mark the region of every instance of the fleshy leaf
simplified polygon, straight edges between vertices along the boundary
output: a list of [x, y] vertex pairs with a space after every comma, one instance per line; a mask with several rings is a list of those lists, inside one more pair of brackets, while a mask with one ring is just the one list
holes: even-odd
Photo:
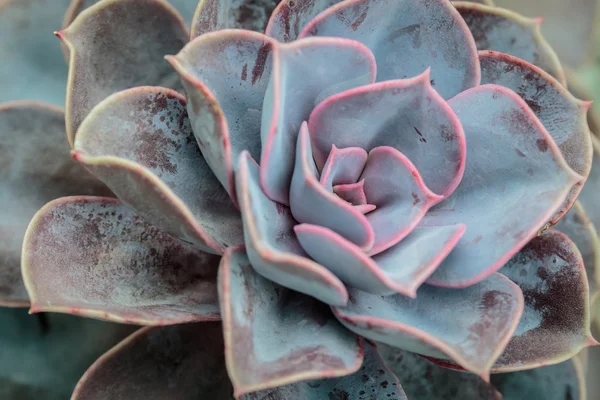
[[557, 55], [541, 34], [540, 29], [541, 20], [526, 18], [510, 10], [468, 2], [453, 2], [454, 5], [470, 29], [478, 50], [492, 50], [512, 55], [535, 65], [556, 78], [563, 86], [566, 81], [565, 75]]
[[243, 232], [240, 214], [204, 159], [195, 141], [187, 114], [185, 100], [183, 96], [169, 89], [153, 87], [138, 87], [114, 94], [101, 102], [82, 123], [75, 144], [74, 156], [112, 189], [122, 201], [134, 208], [136, 212], [158, 227], [203, 250], [220, 254], [225, 247], [243, 243]]
[[586, 400], [586, 394], [583, 366], [574, 358], [555, 365], [549, 366], [544, 366], [524, 371], [509, 373], [492, 375], [491, 382], [502, 394], [502, 400], [542, 399], [547, 400]]
[[500, 372], [527, 369], [556, 363], [571, 358], [584, 347], [596, 343], [590, 332], [589, 290], [582, 259], [575, 245], [565, 235], [555, 231], [550, 230], [533, 240], [499, 271], [519, 285], [523, 292], [525, 300], [525, 309], [520, 324], [502, 356], [497, 361], [494, 370]]
[[496, 273], [476, 284], [462, 289], [449, 289], [424, 285], [419, 288], [415, 299], [399, 295], [385, 297], [349, 289], [350, 299], [346, 307], [333, 307], [334, 313], [346, 327], [364, 337], [407, 350], [434, 357], [452, 359], [466, 369], [479, 375], [487, 380], [491, 367], [506, 345], [514, 332], [523, 311], [523, 297], [518, 287], [504, 276]]
[[600, 228], [600, 207], [598, 207], [598, 193], [600, 193], [600, 140], [596, 136], [592, 135], [593, 153], [592, 166], [590, 174], [578, 199], [582, 205], [594, 226], [598, 229]]
[[321, 400], [325, 399], [338, 400], [407, 400], [399, 381], [389, 369], [373, 344], [363, 340], [364, 356], [364, 361], [360, 369], [353, 374], [338, 378], [330, 378], [318, 380], [304, 381], [284, 386], [247, 394], [241, 397], [241, 400], [289, 400], [293, 399], [312, 400]]
[[219, 268], [219, 292], [225, 342], [226, 363], [236, 396], [251, 392], [289, 384], [308, 379], [339, 377], [356, 372], [361, 366], [363, 359], [363, 351], [359, 338], [338, 323], [327, 306], [313, 298], [280, 286], [256, 273], [243, 249], [227, 249]]
[[309, 124], [315, 160], [318, 168], [322, 168], [333, 145], [340, 147], [358, 147], [369, 151], [378, 146], [390, 146], [402, 152], [418, 169], [426, 185], [434, 192], [447, 197], [459, 185], [465, 166], [466, 148], [463, 130], [456, 116], [447, 104], [431, 86], [429, 72], [427, 71], [417, 77], [409, 79], [391, 81], [365, 86], [329, 97], [315, 108], [310, 117]]
[[[567, 89], [551, 76], [534, 65], [510, 55], [493, 51], [481, 51], [480, 58], [482, 75], [481, 84], [497, 84], [515, 91], [529, 106], [550, 134], [558, 146], [567, 163], [572, 169], [583, 177], [588, 177], [591, 168], [592, 158], [592, 144], [587, 119], [587, 113], [590, 103], [581, 101], [572, 96]], [[551, 222], [556, 223], [573, 204], [584, 184], [579, 184], [574, 187], [563, 207]]]
[[283, 286], [314, 297], [326, 303], [336, 305], [345, 305], [348, 299], [348, 294], [342, 282], [333, 274], [325, 268], [310, 259], [300, 245], [292, 229], [297, 223], [293, 218], [289, 208], [268, 198], [261, 189], [259, 181], [259, 167], [246, 151], [241, 153], [239, 164], [239, 172], [236, 179], [238, 196], [244, 222], [244, 235], [248, 256], [255, 270], [263, 276]]
[[53, 0], [51, 7], [46, 0], [3, 0], [0, 5], [0, 57], [2, 61], [0, 68], [0, 103], [12, 100], [38, 100], [61, 106], [64, 104], [67, 75], [67, 67], [63, 57], [60, 52], [60, 46], [52, 36], [51, 32], [60, 28], [64, 14], [71, 0]]
[[146, 222], [117, 200], [99, 197], [65, 197], [49, 203], [36, 214], [29, 226], [24, 240], [22, 265], [24, 281], [31, 300], [31, 312], [47, 311], [68, 313], [121, 322], [148, 325], [161, 325], [220, 319], [217, 298], [216, 277], [218, 257], [191, 248]]
[[66, 106], [66, 128], [69, 141], [73, 145], [76, 132], [84, 119], [94, 106], [113, 93], [129, 88], [146, 85], [153, 85], [179, 88], [178, 76], [163, 59], [164, 54], [176, 54], [188, 40], [184, 22], [171, 6], [161, 0], [107, 0], [94, 5], [82, 12], [68, 28], [56, 34], [66, 45], [70, 54]]
[[104, 322], [91, 319], [51, 313], [32, 316], [23, 309], [12, 309], [0, 308], [0, 394], [0, 398], [7, 400], [62, 400], [69, 399], [78, 380], [88, 367], [106, 351], [139, 327]]
[[[443, 400], [455, 399], [474, 400], [501, 400], [502, 396], [495, 390], [491, 384], [487, 383], [477, 376], [473, 374], [440, 367], [418, 355], [407, 351], [383, 344], [379, 344], [378, 347], [384, 359], [402, 384], [409, 399]], [[495, 376], [491, 376], [493, 381]], [[536, 397], [527, 397], [533, 399]]]
[[[272, 76], [264, 100], [261, 129], [262, 148], [261, 161], [261, 186], [269, 198], [283, 204], [289, 204], [289, 187], [294, 167], [294, 158], [289, 155], [294, 153], [297, 138], [302, 122], [307, 121], [313, 108], [324, 99], [334, 94], [366, 84], [374, 82], [376, 71], [375, 59], [367, 47], [355, 41], [338, 38], [309, 38], [290, 43], [278, 45], [273, 54]], [[306, 76], [311, 76], [307, 81]]]
[[348, 285], [369, 293], [380, 294], [390, 294], [395, 292], [415, 298], [417, 288], [423, 283], [454, 247], [464, 232], [464, 225], [460, 225], [448, 227], [420, 228], [415, 229], [407, 238], [389, 249], [370, 258], [359, 248], [341, 236], [330, 230], [321, 226], [306, 224], [295, 225], [294, 230], [303, 249], [316, 261], [327, 268]]
[[580, 202], [576, 202], [573, 207], [553, 228], [567, 235], [575, 244], [581, 254], [586, 271], [590, 292], [591, 297], [599, 290], [600, 274], [600, 242], [595, 227], [583, 208]]
[[282, 0], [274, 10], [270, 17], [265, 32], [268, 36], [272, 37], [281, 42], [290, 42], [297, 39], [302, 29], [315, 17], [319, 14], [335, 4], [340, 2], [340, 0]]
[[371, 150], [364, 170], [360, 178], [365, 181], [365, 193], [369, 203], [375, 204], [378, 208], [366, 216], [375, 234], [374, 246], [369, 251], [369, 255], [377, 254], [397, 244], [412, 231], [430, 208], [441, 201], [443, 197], [436, 194], [429, 190], [425, 184], [417, 169], [405, 155], [392, 147], [382, 146]]
[[111, 196], [111, 192], [100, 182], [95, 179], [69, 156], [69, 147], [65, 139], [64, 114], [60, 109], [42, 103], [17, 101], [1, 104], [0, 110], [0, 238], [0, 305], [26, 307], [30, 303], [21, 277], [20, 265], [22, 242], [27, 226], [36, 211], [49, 201], [61, 196], [78, 194]]
[[461, 184], [451, 197], [430, 210], [423, 220], [424, 225], [445, 225], [464, 223], [467, 229], [459, 244], [434, 273], [428, 283], [448, 287], [464, 287], [479, 281], [498, 269], [533, 238], [557, 212], [572, 187], [584, 179], [569, 168], [552, 138], [522, 99], [511, 90], [495, 85], [483, 85], [456, 96], [449, 103], [462, 123], [465, 133], [469, 158]]
[[301, 223], [312, 223], [329, 228], [351, 241], [364, 250], [371, 250], [375, 238], [374, 232], [367, 218], [350, 204], [327, 189], [319, 183], [318, 172], [314, 164], [309, 134], [306, 123], [303, 123], [297, 139], [295, 166], [292, 178], [289, 198], [291, 212], [295, 220]]
[[431, 67], [432, 84], [444, 99], [449, 99], [464, 90], [479, 85], [480, 73], [475, 43], [466, 24], [449, 1], [395, 0], [347, 0], [332, 6], [317, 16], [303, 29], [299, 37], [316, 36], [342, 37], [356, 40], [365, 44], [373, 53], [377, 61], [377, 81], [384, 81], [414, 77]]
[[232, 28], [249, 30], [263, 32], [267, 24], [269, 17], [277, 4], [277, 0], [265, 0], [261, 1], [247, 0], [230, 0], [226, 1], [218, 0], [200, 0], [192, 21], [191, 36], [192, 40], [196, 37], [209, 32]]
[[364, 189], [364, 180], [359, 180], [361, 181], [355, 183], [343, 184], [337, 185], [332, 188], [333, 192], [339, 197], [345, 201], [353, 205], [365, 205], [367, 201]]
[[224, 348], [221, 324], [214, 322], [207, 322], [196, 324], [184, 324], [165, 327], [146, 327], [133, 334], [98, 359], [87, 371], [79, 382], [71, 400], [123, 399], [134, 400], [161, 399], [195, 399], [232, 400], [232, 388], [226, 372], [223, 354]]
[[260, 131], [263, 101], [271, 73], [270, 56], [274, 42], [262, 34], [243, 31], [229, 30], [206, 34], [190, 43], [175, 57], [167, 56], [168, 60], [180, 74], [185, 91], [192, 128], [204, 157], [219, 180], [235, 201], [235, 183], [234, 176], [240, 152], [247, 149], [254, 159], [260, 159], [261, 145]]
[[597, 23], [598, 4], [597, 0], [530, 0], [526, 1], [518, 0], [496, 0], [497, 6], [516, 11], [524, 16], [544, 18], [541, 27], [541, 32], [551, 45], [558, 55], [562, 63], [574, 68], [579, 67], [583, 62], [588, 61], [593, 53], [595, 27]]
[[334, 185], [346, 184], [358, 181], [368, 158], [368, 154], [363, 148], [357, 147], [350, 147], [339, 149], [333, 144], [326, 161], [322, 168], [320, 179], [320, 183], [329, 191], [333, 190]]

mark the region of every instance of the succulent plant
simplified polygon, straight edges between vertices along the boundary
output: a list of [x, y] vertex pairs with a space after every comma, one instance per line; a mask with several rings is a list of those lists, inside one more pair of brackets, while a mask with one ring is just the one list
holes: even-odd
[[[12, 269], [0, 269], [0, 276], [9, 276], [1, 299], [10, 306], [31, 302], [31, 312], [59, 312], [146, 326], [101, 357], [82, 378], [72, 398], [208, 398], [279, 399], [390, 399], [465, 396], [517, 398], [524, 391], [581, 397], [579, 360], [569, 360], [583, 348], [597, 343], [590, 333], [590, 295], [597, 293], [598, 237], [578, 198], [594, 199], [593, 190], [583, 186], [591, 172], [594, 150], [587, 122], [588, 103], [571, 96], [558, 58], [539, 32], [539, 21], [485, 4], [439, 0], [283, 0], [265, 20], [270, 3], [203, 1], [196, 7], [173, 1], [179, 10], [195, 10], [190, 31], [173, 6], [162, 0], [72, 1], [59, 33], [69, 64], [64, 126], [60, 110], [21, 101], [0, 107], [0, 126], [8, 168], [4, 208], [26, 215], [48, 199], [27, 228], [21, 260], [27, 295]], [[4, 251], [11, 265], [18, 264], [21, 235], [15, 235]], [[28, 134], [45, 138], [42, 157], [19, 138]], [[62, 157], [59, 137], [66, 131], [73, 161]], [[434, 371], [447, 382], [434, 387], [428, 383]]]

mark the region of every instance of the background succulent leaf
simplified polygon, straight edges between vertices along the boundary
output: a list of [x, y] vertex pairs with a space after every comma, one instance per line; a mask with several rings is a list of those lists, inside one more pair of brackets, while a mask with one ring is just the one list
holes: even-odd
[[236, 201], [234, 176], [240, 152], [246, 149], [253, 158], [259, 160], [261, 153], [261, 140], [260, 136], [263, 101], [271, 73], [271, 55], [274, 45], [273, 41], [261, 34], [237, 30], [223, 30], [218, 32], [206, 34], [192, 41], [176, 56], [167, 58], [179, 73], [185, 90], [191, 124], [199, 146], [206, 161], [232, 198]]
[[[373, 53], [377, 62], [377, 82], [414, 77], [431, 67], [432, 84], [442, 97], [448, 99], [466, 89], [476, 86], [479, 82], [480, 74], [474, 41], [465, 23], [448, 1], [426, 2], [419, 0], [347, 0], [332, 6], [312, 20], [301, 32], [300, 38], [311, 36], [325, 36], [349, 38], [364, 43]], [[373, 35], [374, 30], [379, 34]]]
[[46, 0], [3, 0], [0, 4], [0, 57], [2, 61], [0, 68], [0, 102], [15, 100], [36, 100], [62, 106], [65, 100], [65, 91], [68, 69], [60, 50], [60, 45], [50, 33], [59, 29], [70, 0], [54, 0], [50, 6]]
[[291, 214], [289, 208], [268, 198], [261, 189], [259, 181], [259, 167], [246, 151], [241, 153], [239, 164], [239, 172], [237, 176], [237, 190], [244, 223], [244, 237], [248, 256], [255, 270], [263, 276], [283, 286], [314, 297], [328, 304], [343, 305], [348, 301], [348, 295], [345, 286], [336, 276], [324, 267], [316, 263], [309, 258], [300, 245], [292, 228], [296, 223]]
[[338, 323], [326, 305], [313, 298], [280, 286], [256, 273], [243, 249], [226, 251], [219, 268], [219, 292], [225, 342], [225, 350], [227, 366], [237, 396], [250, 392], [271, 388], [309, 379], [331, 378], [352, 374], [360, 368], [363, 360], [363, 351], [359, 338]]
[[179, 88], [180, 84], [177, 75], [163, 58], [165, 54], [176, 54], [187, 41], [188, 35], [183, 21], [173, 8], [162, 0], [106, 0], [92, 6], [79, 15], [71, 25], [57, 34], [66, 45], [70, 56], [66, 106], [66, 127], [69, 141], [72, 145], [80, 124], [94, 106], [111, 94], [129, 88], [146, 85], [152, 85]]
[[88, 367], [107, 350], [136, 329], [136, 326], [110, 323], [67, 315], [49, 313], [32, 316], [22, 309], [5, 309], [0, 309], [0, 397], [4, 399], [33, 400], [63, 400], [69, 398], [78, 380]]
[[271, 15], [265, 30], [265, 34], [281, 42], [290, 42], [296, 40], [305, 26], [315, 17], [319, 14], [335, 4], [340, 2], [340, 0], [317, 0], [307, 1], [281, 0]]
[[492, 50], [509, 54], [536, 65], [557, 79], [563, 86], [566, 81], [565, 75], [557, 55], [541, 34], [540, 29], [541, 20], [526, 18], [510, 10], [469, 2], [453, 2], [454, 5], [459, 12], [470, 29], [478, 50]]
[[160, 325], [220, 319], [217, 295], [216, 276], [219, 257], [193, 249], [149, 224], [115, 199], [82, 196], [61, 198], [49, 203], [36, 214], [29, 227], [24, 241], [23, 258], [23, 275], [31, 301], [31, 312], [50, 311], [84, 315], [91, 317], [135, 324]]
[[[528, 105], [554, 139], [567, 163], [573, 170], [585, 178], [589, 175], [592, 162], [592, 147], [591, 136], [587, 121], [587, 114], [590, 104], [577, 99], [553, 77], [534, 65], [510, 55], [493, 51], [483, 51], [479, 53], [482, 75], [481, 84], [497, 84], [515, 91]], [[583, 182], [574, 187], [562, 208], [551, 222], [556, 223], [572, 205], [583, 187]]]
[[5, 102], [0, 107], [0, 189], [0, 277], [0, 305], [28, 307], [29, 301], [22, 279], [20, 266], [22, 242], [28, 223], [38, 209], [49, 201], [62, 196], [79, 194], [111, 196], [111, 192], [72, 159], [69, 154], [69, 147], [65, 140], [64, 112], [60, 109], [43, 103], [28, 101]]
[[[286, 44], [279, 44], [273, 56], [272, 76], [264, 99], [261, 130], [262, 149], [261, 156], [261, 187], [272, 200], [289, 205], [289, 186], [294, 166], [294, 159], [288, 155], [294, 153], [297, 137], [302, 123], [307, 120], [314, 107], [320, 102], [331, 95], [366, 84], [374, 82], [376, 71], [375, 61], [370, 50], [358, 42], [339, 38], [309, 38]], [[310, 75], [310, 80], [303, 79]]]
[[428, 281], [432, 284], [450, 287], [463, 287], [478, 281], [498, 269], [535, 236], [560, 207], [574, 184], [582, 181], [582, 177], [569, 168], [552, 138], [522, 99], [508, 89], [495, 85], [483, 85], [464, 92], [449, 102], [463, 125], [467, 144], [467, 164], [461, 184], [452, 196], [429, 211], [423, 221], [424, 226], [432, 225], [464, 223], [468, 228], [454, 250], [436, 270]]
[[82, 124], [75, 145], [75, 157], [113, 190], [121, 200], [135, 209], [137, 213], [164, 230], [202, 250], [218, 254], [227, 246], [234, 246], [243, 243], [242, 221], [239, 212], [203, 157], [194, 138], [187, 113], [185, 98], [173, 90], [157, 87], [138, 87], [114, 94], [95, 107]]
[[593, 152], [592, 167], [585, 185], [578, 199], [581, 203], [596, 229], [600, 228], [600, 207], [598, 207], [598, 203], [597, 196], [600, 191], [600, 139], [592, 135]]
[[487, 379], [491, 367], [510, 339], [520, 319], [523, 308], [523, 297], [518, 286], [500, 274], [493, 274], [485, 280], [463, 289], [448, 289], [425, 285], [419, 288], [416, 298], [412, 299], [401, 295], [385, 296], [374, 295], [356, 290], [349, 290], [350, 299], [346, 307], [333, 307], [335, 316], [349, 329], [366, 338], [425, 355], [452, 359], [465, 368]]

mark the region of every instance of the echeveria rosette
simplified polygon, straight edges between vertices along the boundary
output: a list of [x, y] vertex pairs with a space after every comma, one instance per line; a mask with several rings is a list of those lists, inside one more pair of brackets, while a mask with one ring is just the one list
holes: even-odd
[[[378, 373], [376, 350], [360, 336], [425, 355], [439, 363], [465, 368], [487, 379], [489, 371], [510, 371], [561, 362], [591, 343], [587, 279], [581, 254], [567, 236], [543, 228], [563, 216], [575, 201], [591, 167], [591, 144], [585, 117], [589, 105], [574, 98], [563, 88], [561, 66], [528, 20], [482, 5], [456, 5], [440, 0], [283, 2], [274, 12], [266, 34], [232, 29], [209, 18], [210, 2], [199, 8], [192, 24], [192, 41], [176, 56], [167, 57], [174, 71], [160, 57], [178, 52], [188, 36], [182, 19], [164, 1], [104, 0], [84, 11], [59, 36], [68, 44], [70, 56], [67, 128], [74, 158], [104, 182], [120, 200], [84, 196], [59, 199], [42, 208], [29, 227], [23, 254], [23, 271], [34, 311], [52, 310], [138, 324], [163, 325], [223, 319], [225, 360], [236, 396], [257, 396], [263, 389], [283, 398], [285, 392], [308, 390], [315, 399], [341, 385], [359, 394], [358, 369]], [[104, 367], [157, 332], [170, 335], [184, 328], [177, 326], [144, 330], [101, 360]], [[521, 39], [516, 48], [500, 27]], [[303, 383], [304, 379], [333, 378], [317, 385]], [[81, 387], [101, 389], [86, 377]], [[186, 96], [180, 94], [175, 72], [179, 74]], [[480, 29], [475, 39], [468, 29]], [[566, 312], [573, 317], [556, 322]], [[218, 282], [216, 263], [221, 254]]]

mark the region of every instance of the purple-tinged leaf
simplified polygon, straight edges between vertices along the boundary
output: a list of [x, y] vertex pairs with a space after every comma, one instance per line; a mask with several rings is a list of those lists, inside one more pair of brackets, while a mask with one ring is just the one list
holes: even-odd
[[586, 394], [584, 369], [580, 362], [574, 358], [555, 365], [549, 366], [544, 366], [524, 371], [501, 374], [495, 374], [491, 376], [491, 384], [501, 392], [503, 400], [541, 399], [546, 400], [586, 400]]
[[326, 303], [334, 305], [346, 305], [348, 298], [348, 294], [344, 285], [336, 276], [325, 268], [310, 259], [300, 245], [292, 228], [298, 223], [293, 218], [289, 208], [268, 198], [261, 189], [259, 181], [259, 167], [246, 151], [241, 153], [239, 164], [239, 172], [236, 179], [238, 196], [244, 224], [244, 234], [246, 249], [250, 260], [255, 270], [263, 276], [283, 286], [314, 297]]
[[554, 77], [562, 84], [566, 83], [565, 75], [559, 60], [555, 52], [542, 36], [540, 30], [541, 20], [536, 18], [532, 19], [524, 17], [514, 12], [500, 8], [469, 2], [453, 2], [454, 5], [470, 29], [478, 50], [492, 50], [512, 55], [535, 65]]
[[47, 204], [35, 216], [29, 226], [24, 240], [22, 266], [24, 280], [31, 300], [31, 312], [47, 311], [68, 313], [121, 322], [146, 325], [161, 325], [220, 319], [216, 283], [218, 257], [196, 250], [149, 224], [116, 199], [80, 196], [61, 198]]
[[69, 399], [78, 380], [90, 365], [105, 352], [139, 327], [105, 322], [92, 319], [52, 313], [30, 316], [25, 309], [14, 309], [0, 308], [0, 398], [7, 400], [62, 400]]
[[356, 290], [349, 290], [350, 299], [346, 307], [333, 307], [334, 313], [343, 324], [351, 330], [366, 338], [418, 353], [439, 358], [452, 359], [464, 368], [479, 375], [487, 381], [492, 366], [512, 336], [519, 322], [523, 309], [523, 296], [518, 286], [500, 274], [495, 273], [485, 280], [463, 289], [449, 289], [424, 285], [419, 288], [415, 300], [401, 295], [387, 296], [374, 295]]
[[401, 383], [409, 399], [444, 400], [454, 399], [469, 400], [501, 400], [502, 396], [495, 390], [493, 386], [474, 374], [443, 368], [432, 363], [419, 355], [400, 349], [379, 343], [378, 347], [382, 356]]
[[[297, 137], [302, 123], [308, 120], [310, 114], [316, 105], [329, 96], [363, 85], [374, 82], [376, 71], [375, 59], [368, 48], [356, 41], [338, 38], [309, 38], [286, 44], [279, 44], [273, 54], [272, 76], [264, 99], [261, 130], [262, 147], [261, 162], [261, 186], [269, 198], [283, 204], [289, 205], [289, 188], [294, 167], [294, 158], [289, 155], [294, 153]], [[307, 81], [306, 76], [311, 76]]]
[[169, 89], [154, 87], [138, 87], [114, 94], [101, 102], [88, 116], [82, 124], [75, 142], [74, 157], [83, 164], [110, 187], [122, 201], [134, 208], [138, 214], [160, 228], [204, 251], [220, 254], [225, 247], [243, 244], [243, 228], [240, 214], [203, 157], [195, 141], [186, 110], [186, 104], [183, 96]]
[[574, 243], [581, 254], [585, 268], [589, 286], [590, 296], [594, 296], [598, 292], [600, 279], [600, 242], [595, 227], [583, 208], [579, 200], [573, 207], [553, 228], [567, 235]]
[[62, 196], [79, 194], [111, 196], [111, 192], [84, 169], [70, 158], [68, 144], [65, 139], [64, 114], [62, 110], [43, 103], [18, 101], [0, 104], [0, 278], [0, 305], [4, 306], [27, 307], [29, 302], [20, 271], [22, 241], [29, 222], [39, 208], [49, 201]]
[[465, 90], [479, 84], [480, 74], [476, 45], [467, 26], [459, 14], [448, 1], [414, 0], [346, 0], [331, 7], [314, 18], [302, 31], [299, 37], [316, 36], [343, 37], [364, 43], [373, 53], [377, 62], [377, 82], [414, 77], [431, 67], [432, 84], [444, 99], [448, 99]]
[[572, 187], [584, 179], [568, 167], [556, 144], [525, 102], [515, 93], [498, 85], [483, 85], [456, 96], [449, 103], [462, 123], [466, 137], [468, 160], [463, 178], [457, 190], [449, 198], [430, 210], [423, 220], [424, 225], [445, 225], [464, 223], [467, 229], [459, 244], [434, 273], [428, 282], [439, 286], [452, 287], [464, 287], [477, 282], [500, 268], [538, 233], [556, 213], [561, 206]]
[[314, 163], [307, 124], [303, 123], [298, 136], [295, 154], [295, 166], [292, 178], [289, 199], [291, 212], [296, 221], [302, 223], [317, 224], [330, 229], [346, 238], [365, 251], [372, 249], [375, 238], [373, 227], [369, 224], [369, 220], [349, 203], [339, 197], [319, 183], [318, 172]]
[[[270, 16], [277, 4], [278, 0], [263, 0], [259, 1], [251, 0], [230, 0], [226, 1], [218, 0], [201, 0], [197, 7], [192, 20], [191, 29], [191, 39], [209, 32], [232, 28], [263, 32], [266, 26]], [[192, 1], [198, 3], [194, 0], [178, 0], [181, 1]]]
[[178, 76], [163, 59], [164, 55], [177, 53], [187, 41], [187, 33], [184, 22], [171, 6], [162, 0], [106, 0], [92, 6], [82, 12], [68, 28], [56, 34], [66, 45], [70, 55], [66, 105], [66, 128], [69, 141], [73, 145], [76, 132], [84, 119], [94, 106], [113, 93], [129, 88], [146, 85], [153, 85], [179, 88]]
[[[587, 113], [591, 103], [576, 99], [569, 91], [550, 75], [534, 65], [510, 55], [493, 51], [486, 50], [479, 53], [482, 73], [481, 84], [497, 84], [515, 91], [529, 106], [552, 137], [558, 146], [568, 165], [576, 172], [585, 178], [589, 175], [592, 161], [592, 149], [591, 136], [587, 121]], [[551, 223], [555, 223], [570, 209], [583, 187], [583, 182], [573, 188], [564, 205], [556, 216], [552, 219]]]
[[227, 249], [219, 268], [219, 292], [225, 342], [225, 354], [228, 372], [233, 383], [235, 396], [311, 379], [331, 378], [352, 374], [360, 368], [363, 360], [363, 350], [359, 338], [338, 323], [327, 306], [313, 298], [280, 286], [262, 277], [254, 271], [244, 249]]
[[465, 168], [466, 146], [463, 130], [458, 119], [450, 107], [431, 86], [429, 72], [427, 71], [415, 78], [378, 83], [347, 91], [330, 97], [317, 106], [310, 116], [309, 125], [315, 160], [318, 168], [322, 169], [333, 145], [340, 147], [358, 147], [369, 151], [378, 146], [390, 146], [400, 151], [416, 166], [428, 187], [434, 192], [444, 196], [450, 195], [460, 182]]
[[168, 56], [168, 60], [180, 74], [185, 91], [192, 128], [204, 157], [221, 183], [235, 202], [235, 181], [234, 176], [240, 151], [248, 150], [254, 159], [260, 159], [261, 147], [260, 131], [261, 127], [262, 105], [271, 72], [271, 53], [275, 42], [264, 35], [245, 31], [228, 30], [203, 35], [190, 43], [176, 57]]
[[59, 29], [70, 0], [53, 0], [50, 6], [47, 0], [2, 0], [0, 4], [0, 58], [2, 62], [0, 66], [0, 103], [12, 100], [35, 100], [63, 106], [65, 98], [65, 89], [67, 78], [67, 67], [63, 57], [60, 52], [60, 46], [51, 34], [55, 30]]
[[365, 193], [369, 203], [375, 204], [378, 208], [366, 216], [373, 229], [375, 236], [373, 247], [368, 251], [372, 256], [388, 249], [398, 243], [412, 231], [430, 208], [441, 201], [443, 197], [432, 192], [424, 183], [417, 169], [406, 156], [394, 148], [387, 146], [381, 146], [371, 150], [364, 170], [360, 178], [365, 181]]
[[233, 390], [227, 375], [223, 356], [224, 348], [221, 324], [214, 322], [186, 324], [164, 327], [145, 327], [130, 336], [102, 356], [91, 366], [80, 380], [71, 400], [125, 399], [130, 400], [149, 400], [154, 399], [191, 400], [203, 399], [218, 400], [231, 400]]
[[305, 224], [295, 225], [294, 230], [302, 247], [314, 260], [327, 268], [348, 285], [369, 293], [386, 294], [398, 293], [415, 298], [417, 289], [431, 274], [453, 248], [464, 232], [464, 225], [429, 228], [417, 228], [404, 240], [389, 249], [370, 258], [358, 247], [341, 236], [330, 230], [321, 226]]
[[566, 235], [550, 230], [533, 240], [499, 271], [519, 285], [523, 292], [525, 300], [525, 308], [523, 316], [514, 336], [494, 367], [494, 371], [502, 372], [528, 369], [556, 363], [571, 358], [583, 348], [598, 343], [591, 337], [590, 322], [589, 290], [583, 262], [575, 244], [568, 239]]
[[364, 355], [364, 360], [360, 369], [354, 373], [343, 377], [299, 382], [293, 384], [251, 393], [242, 396], [240, 400], [321, 400], [325, 399], [336, 400], [407, 400], [400, 382], [385, 363], [375, 346], [367, 341], [363, 341]]
[[333, 144], [325, 162], [322, 168], [320, 179], [320, 183], [329, 191], [333, 190], [334, 185], [346, 184], [358, 181], [368, 159], [368, 154], [363, 148], [355, 147], [338, 148]]
[[315, 17], [319, 14], [340, 1], [341, 0], [282, 0], [274, 10], [269, 19], [265, 32], [269, 36], [281, 42], [290, 42], [296, 40], [304, 27]]

